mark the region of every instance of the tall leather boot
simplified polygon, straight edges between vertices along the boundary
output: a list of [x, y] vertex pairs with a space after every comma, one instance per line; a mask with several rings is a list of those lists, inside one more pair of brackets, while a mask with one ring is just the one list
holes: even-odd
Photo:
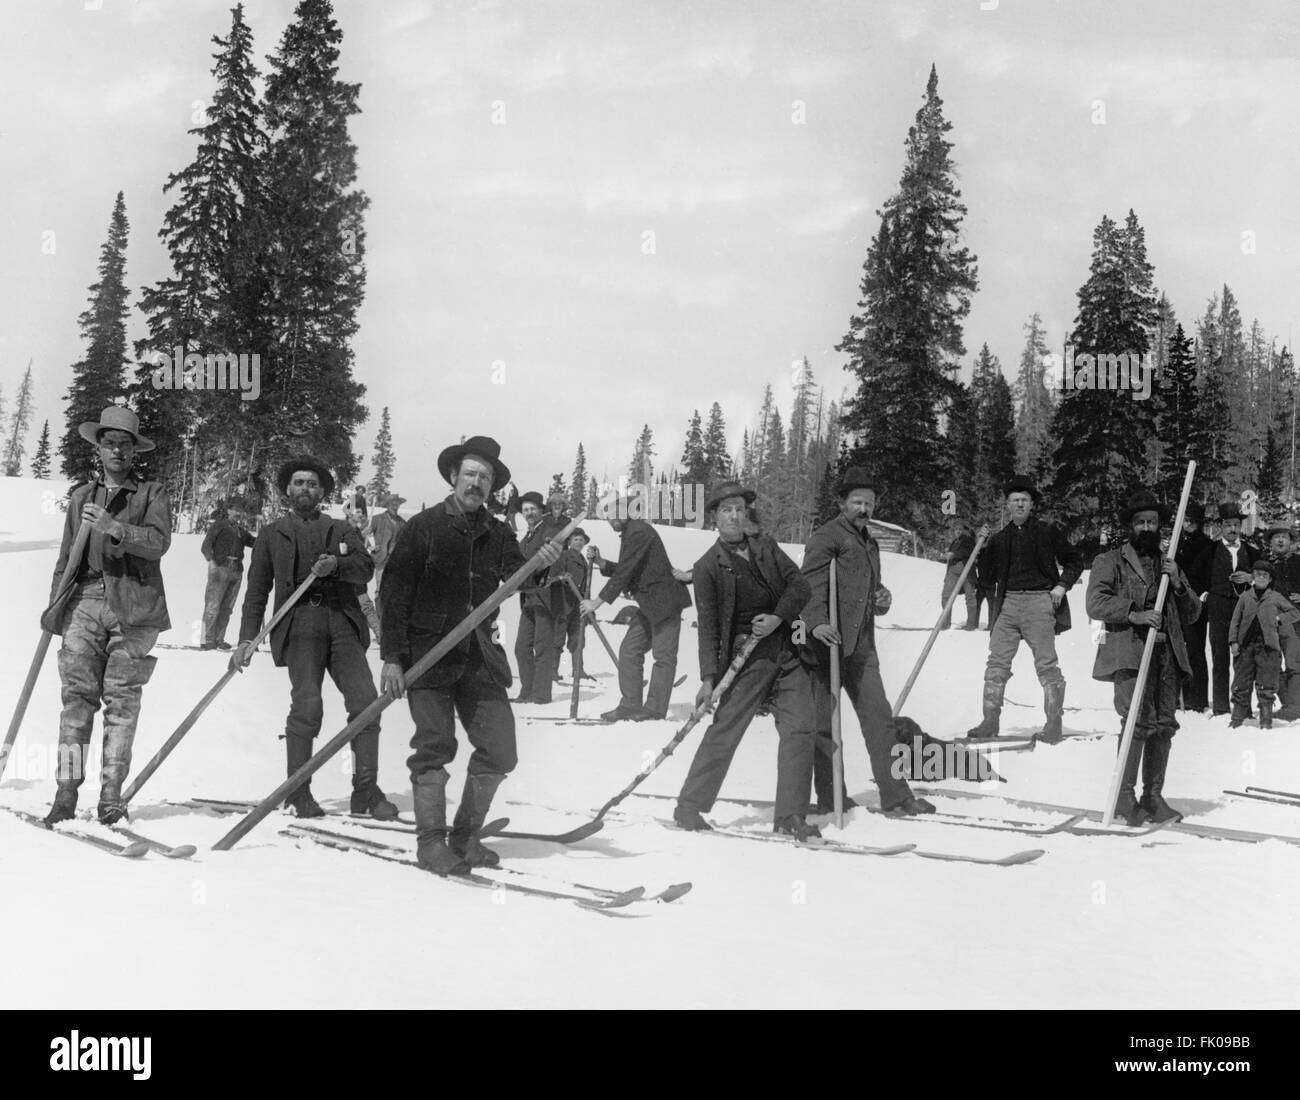
[[1259, 729], [1272, 729], [1273, 705], [1273, 700], [1259, 700]]
[[100, 708], [100, 694], [105, 661], [90, 655], [77, 653], [61, 648], [57, 655], [61, 684], [62, 708], [58, 732], [57, 793], [50, 810], [44, 820], [48, 826], [75, 817], [79, 789], [84, 779], [94, 714]]
[[493, 851], [480, 843], [475, 834], [484, 823], [494, 795], [505, 776], [499, 773], [468, 774], [461, 801], [454, 821], [450, 839], [451, 850], [471, 867], [495, 867], [499, 865], [499, 856]]
[[1152, 737], [1146, 741], [1143, 759], [1143, 776], [1144, 792], [1141, 805], [1153, 821], [1158, 823], [1181, 819], [1182, 815], [1168, 804], [1161, 795], [1171, 749], [1171, 739]]
[[396, 805], [387, 799], [377, 784], [379, 729], [368, 729], [355, 737], [351, 744], [353, 759], [352, 793], [350, 803], [350, 812], [358, 817], [368, 815], [378, 820], [395, 820], [399, 814]]
[[1033, 739], [1048, 744], [1058, 744], [1064, 739], [1062, 729], [1062, 718], [1066, 685], [1064, 680], [1044, 685], [1044, 703], [1046, 722], [1043, 730], [1035, 735]]
[[1147, 820], [1146, 812], [1137, 800], [1135, 791], [1139, 767], [1142, 761], [1144, 741], [1135, 737], [1131, 744], [1122, 775], [1121, 784], [1115, 808], [1115, 816], [1121, 818], [1131, 827], [1138, 827]]
[[967, 731], [967, 737], [974, 739], [994, 738], [999, 733], [1000, 714], [1003, 704], [1006, 683], [985, 679], [983, 694], [983, 720], [976, 726]]
[[448, 775], [445, 769], [439, 768], [415, 777], [413, 781], [413, 801], [417, 839], [417, 862], [421, 868], [440, 875], [461, 874], [468, 872], [468, 865], [450, 850], [447, 844], [446, 805], [446, 789]]
[[[293, 810], [300, 818], [315, 818], [325, 816], [325, 812], [312, 796], [310, 778], [301, 784], [286, 797], [283, 807]], [[291, 776], [310, 759], [312, 752], [312, 740], [298, 735], [285, 734], [286, 746], [287, 776]]]
[[152, 675], [158, 659], [150, 656], [133, 657], [122, 648], [110, 653], [105, 666], [103, 682], [104, 713], [103, 724], [103, 756], [98, 817], [101, 824], [110, 825], [127, 818], [127, 808], [121, 797], [121, 788], [129, 771], [136, 728], [139, 716], [143, 689]]

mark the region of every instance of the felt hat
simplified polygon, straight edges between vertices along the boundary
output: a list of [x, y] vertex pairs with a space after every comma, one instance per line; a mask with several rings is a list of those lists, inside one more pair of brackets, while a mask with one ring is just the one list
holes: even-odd
[[1028, 476], [1021, 474], [1017, 474], [1010, 478], [1004, 485], [1004, 495], [1009, 497], [1012, 493], [1022, 492], [1029, 494], [1036, 505], [1041, 501], [1041, 496], [1037, 488]]
[[1139, 489], [1131, 494], [1127, 503], [1119, 512], [1119, 518], [1122, 523], [1129, 523], [1136, 514], [1143, 511], [1156, 511], [1160, 522], [1165, 522], [1171, 517], [1168, 507], [1159, 501], [1151, 491], [1146, 489]]
[[744, 488], [738, 480], [728, 480], [718, 484], [709, 494], [705, 502], [703, 510], [705, 514], [716, 509], [726, 499], [737, 496], [742, 497], [747, 505], [752, 505], [756, 499], [756, 492], [752, 489]]
[[488, 460], [492, 466], [494, 472], [492, 492], [498, 492], [510, 479], [510, 469], [500, 461], [500, 446], [492, 437], [480, 436], [473, 436], [458, 444], [448, 447], [441, 452], [437, 460], [437, 467], [439, 472], [449, 484], [453, 483], [453, 471], [466, 455], [480, 456]]
[[97, 444], [101, 433], [110, 430], [118, 430], [128, 432], [135, 441], [135, 450], [142, 453], [155, 450], [155, 443], [139, 433], [139, 422], [136, 414], [125, 406], [111, 405], [102, 411], [98, 421], [83, 422], [79, 426], [79, 434], [89, 442]]
[[836, 491], [837, 496], [842, 499], [855, 489], [869, 489], [876, 493], [876, 487], [869, 477], [866, 470], [861, 467], [850, 467], [845, 472]]

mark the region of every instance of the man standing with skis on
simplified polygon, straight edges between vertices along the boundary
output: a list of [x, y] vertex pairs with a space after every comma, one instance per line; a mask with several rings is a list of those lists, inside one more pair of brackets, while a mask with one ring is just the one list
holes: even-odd
[[[155, 449], [153, 442], [139, 434], [136, 414], [121, 406], [109, 406], [95, 422], [81, 423], [78, 434], [97, 449], [102, 474], [71, 491], [62, 542], [52, 581], [50, 617], [41, 621], [45, 628], [64, 637], [57, 659], [62, 689], [56, 798], [44, 822], [49, 825], [74, 817], [95, 713], [103, 705], [103, 754], [98, 818], [107, 825], [127, 817], [120, 790], [129, 770], [143, 687], [150, 679], [157, 659], [149, 654], [160, 632], [171, 628], [159, 562], [171, 544], [170, 507], [161, 484], [132, 477], [134, 455]], [[83, 524], [91, 528], [80, 560], [72, 560], [71, 549]]]
[[[322, 513], [320, 503], [333, 492], [335, 481], [328, 467], [311, 456], [299, 456], [281, 464], [275, 482], [290, 505], [289, 513], [261, 529], [254, 544], [240, 629], [240, 644], [230, 657], [229, 668], [240, 671], [252, 660], [252, 641], [261, 630], [268, 597], [274, 588], [274, 611], [279, 611], [292, 594], [314, 574], [316, 580], [272, 631], [270, 637], [274, 665], [288, 668], [292, 689], [290, 710], [285, 727], [287, 774], [291, 776], [313, 755], [313, 742], [323, 723], [322, 679], [327, 670], [343, 695], [350, 721], [378, 698], [367, 659], [368, 627], [357, 597], [373, 574], [373, 563], [357, 526]], [[378, 787], [378, 717], [351, 742], [353, 758], [351, 813], [386, 820], [397, 818], [397, 808]], [[307, 780], [287, 796], [285, 804], [303, 818], [324, 816]]]
[[[514, 530], [488, 512], [486, 501], [510, 480], [510, 471], [500, 459], [500, 445], [490, 437], [475, 436], [440, 453], [436, 467], [454, 491], [444, 500], [409, 520], [394, 549], [383, 579], [382, 689], [395, 698], [406, 696], [415, 728], [408, 763], [413, 789], [418, 865], [437, 874], [461, 873], [475, 866], [497, 866], [500, 858], [476, 839], [498, 787], [517, 762], [515, 725], [508, 692], [512, 677], [504, 651], [496, 639], [496, 611], [409, 687], [404, 673], [525, 564]], [[461, 800], [449, 836], [447, 827], [446, 768], [456, 754], [455, 720], [458, 715], [472, 750]], [[561, 547], [546, 541], [537, 552], [537, 566], [547, 568], [559, 558]]]

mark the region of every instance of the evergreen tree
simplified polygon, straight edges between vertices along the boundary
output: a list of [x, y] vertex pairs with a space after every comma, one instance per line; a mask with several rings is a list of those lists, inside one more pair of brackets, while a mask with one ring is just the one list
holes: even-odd
[[[1130, 384], [1130, 355], [1145, 356], [1150, 346], [1149, 333], [1157, 318], [1153, 267], [1147, 260], [1143, 230], [1131, 210], [1122, 228], [1105, 216], [1094, 232], [1090, 275], [1078, 292], [1079, 310], [1070, 339], [1076, 362], [1065, 367], [1076, 388], [1067, 389], [1053, 419], [1055, 479], [1052, 504], [1071, 533], [1084, 539], [1085, 553], [1098, 548], [1102, 532], [1109, 529], [1131, 490], [1145, 481], [1147, 443], [1154, 431], [1154, 416], [1150, 401], [1135, 400]], [[1123, 388], [1100, 388], [1112, 374], [1116, 357], [1122, 357]], [[1084, 372], [1090, 355], [1099, 382], [1091, 385]]]
[[390, 484], [395, 468], [395, 453], [392, 444], [389, 409], [386, 405], [382, 410], [379, 430], [377, 434], [372, 460], [374, 471], [369, 486], [370, 493], [377, 499], [387, 494], [390, 490]]
[[709, 465], [699, 411], [695, 409], [688, 425], [685, 444], [680, 462], [683, 470], [682, 477], [684, 482], [691, 484], [701, 484], [708, 485]]
[[587, 504], [588, 510], [594, 513], [601, 499], [601, 492], [600, 487], [595, 477], [591, 476], [589, 482], [587, 492]]
[[26, 438], [30, 423], [33, 401], [33, 386], [30, 361], [22, 381], [17, 398], [17, 404], [10, 423], [9, 437], [5, 445], [2, 465], [4, 475], [11, 477], [19, 476], [21, 469], [21, 461], [26, 449]]
[[547, 492], [547, 499], [556, 494], [560, 494], [566, 496], [566, 506], [567, 504], [567, 494], [562, 473], [556, 473], [552, 475], [552, 480]]
[[957, 380], [954, 385], [947, 415], [946, 452], [949, 464], [948, 485], [956, 492], [958, 515], [972, 520], [980, 514], [982, 492], [978, 471], [980, 451], [978, 413], [971, 388]]
[[594, 500], [589, 505], [587, 493], [587, 471], [585, 454], [583, 446], [580, 441], [576, 453], [574, 470], [568, 493], [568, 506], [570, 515], [576, 516], [586, 511], [594, 505]]
[[[1197, 457], [1194, 448], [1197, 425], [1196, 365], [1191, 345], [1180, 323], [1175, 325], [1166, 349], [1165, 365], [1161, 373], [1160, 402], [1158, 409], [1157, 435], [1163, 444], [1156, 487], [1157, 495], [1166, 502], [1176, 501], [1180, 496], [1187, 460]], [[1204, 478], [1198, 474], [1194, 487], [1194, 500], [1204, 500]]]
[[652, 487], [654, 447], [651, 429], [646, 423], [636, 442], [633, 456], [628, 468], [628, 479], [630, 483], [643, 485], [648, 492]]
[[1228, 464], [1225, 475], [1230, 485], [1241, 488], [1253, 485], [1257, 467], [1254, 433], [1255, 421], [1252, 405], [1252, 385], [1248, 372], [1241, 316], [1234, 293], [1225, 284], [1220, 302], [1219, 328], [1220, 346], [1220, 372], [1224, 381], [1228, 415], [1226, 438], [1228, 450]]
[[959, 244], [961, 220], [967, 212], [956, 184], [948, 131], [937, 89], [937, 73], [931, 68], [924, 103], [907, 135], [905, 165], [898, 190], [880, 210], [881, 222], [864, 263], [858, 310], [837, 350], [847, 353], [859, 386], [844, 413], [844, 427], [868, 442], [853, 452], [853, 462], [892, 486], [881, 504], [882, 517], [927, 531], [938, 526], [946, 468], [941, 446], [939, 419], [955, 389], [954, 375], [964, 351], [961, 327], [977, 284], [976, 257]]
[[1268, 427], [1265, 432], [1265, 438], [1261, 453], [1255, 484], [1259, 512], [1267, 521], [1281, 516], [1283, 512], [1282, 492], [1284, 467], [1283, 457], [1272, 427]]
[[49, 424], [48, 419], [44, 421], [37, 448], [30, 469], [32, 476], [39, 479], [49, 479], [51, 471], [50, 462], [50, 447]]
[[1035, 312], [1025, 326], [1026, 338], [1013, 391], [1016, 403], [1016, 450], [1018, 471], [1036, 479], [1042, 476], [1045, 457], [1051, 449], [1051, 424], [1054, 406], [1047, 376], [1047, 357], [1049, 351], [1041, 319]]
[[1011, 389], [1003, 376], [997, 359], [989, 354], [985, 344], [977, 368], [978, 385], [976, 389], [979, 451], [977, 468], [980, 488], [979, 515], [981, 522], [993, 522], [1000, 512], [1003, 486], [1016, 470], [1017, 460], [1014, 407]]
[[1193, 440], [1193, 453], [1198, 462], [1197, 480], [1203, 487], [1208, 501], [1225, 500], [1229, 490], [1229, 480], [1226, 474], [1231, 462], [1228, 434], [1229, 416], [1228, 381], [1224, 376], [1221, 338], [1219, 324], [1219, 300], [1217, 294], [1210, 299], [1205, 313], [1197, 325], [1196, 359], [1197, 379]]
[[101, 249], [98, 267], [98, 281], [90, 287], [89, 308], [80, 315], [79, 323], [86, 346], [85, 356], [72, 367], [73, 380], [67, 392], [66, 426], [60, 449], [62, 473], [75, 483], [91, 480], [97, 468], [95, 450], [79, 434], [79, 424], [89, 421], [97, 421], [102, 410], [122, 398], [127, 364], [126, 321], [128, 293], [125, 282], [125, 255], [129, 230], [123, 193], [118, 192], [111, 217], [107, 238]]
[[706, 474], [702, 480], [707, 484], [713, 484], [733, 476], [731, 456], [727, 447], [724, 417], [719, 403], [715, 401], [711, 406], [707, 423], [704, 432], [703, 445], [706, 467]]

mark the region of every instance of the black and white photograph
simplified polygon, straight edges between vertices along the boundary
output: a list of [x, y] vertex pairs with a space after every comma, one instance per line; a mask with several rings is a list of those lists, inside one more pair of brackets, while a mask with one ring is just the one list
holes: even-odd
[[[40, 1069], [162, 1081], [172, 1012], [326, 1009], [354, 1028], [372, 1010], [875, 1010], [909, 1027], [1049, 1028], [1109, 1023], [1078, 1072], [1154, 1084], [1260, 1073], [1269, 1022], [1300, 1006], [1300, 504], [1294, 328], [1300, 320], [1300, 8], [1287, 0], [717, 0], [0, 0], [0, 555], [6, 595], [0, 645], [0, 1011], [45, 1013], [22, 1057]], [[1011, 1059], [1001, 1079], [1030, 1081], [1030, 1063]]]

